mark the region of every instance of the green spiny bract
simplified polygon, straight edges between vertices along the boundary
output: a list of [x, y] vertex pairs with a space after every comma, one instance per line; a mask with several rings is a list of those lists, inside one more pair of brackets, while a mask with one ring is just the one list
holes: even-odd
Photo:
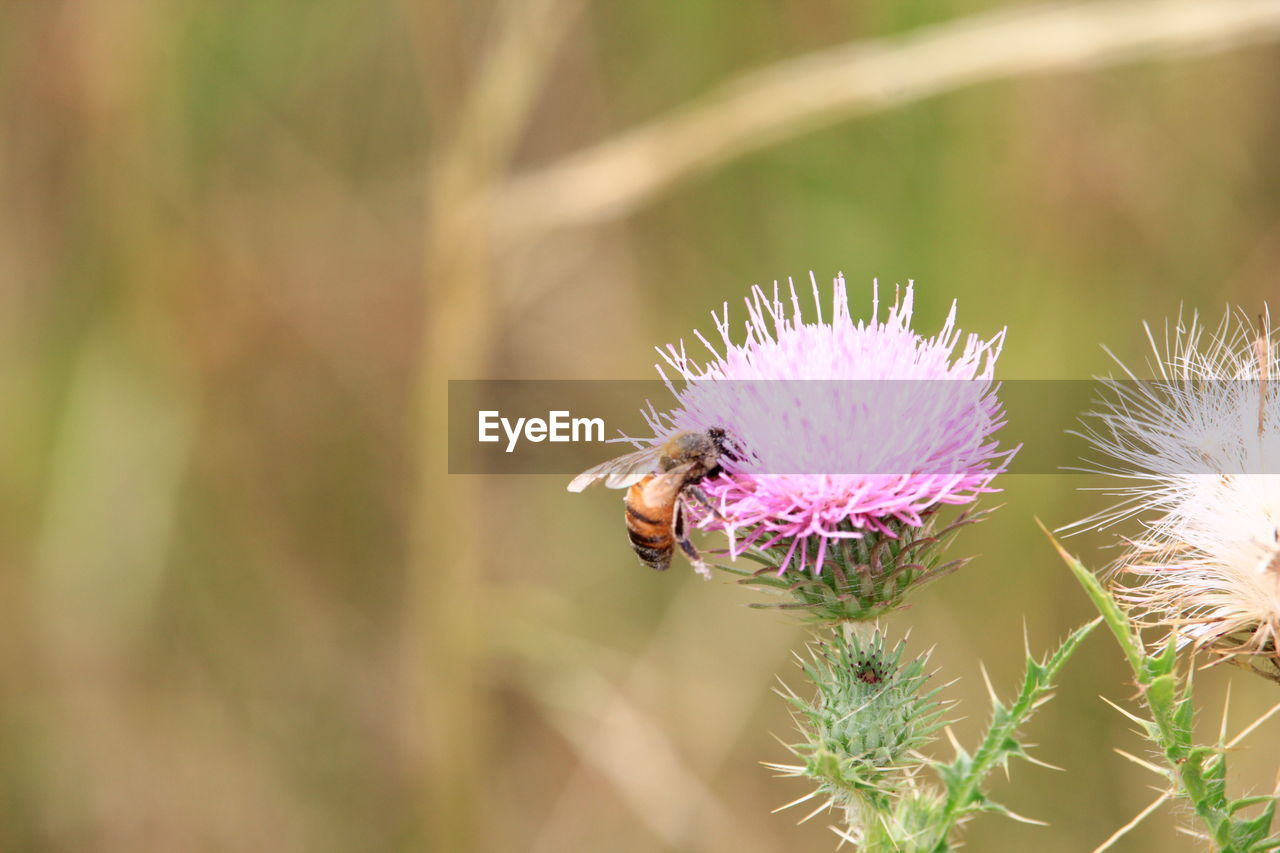
[[845, 814], [845, 828], [836, 833], [841, 839], [855, 844], [857, 850], [875, 853], [882, 851], [897, 853], [933, 853], [950, 850], [946, 836], [945, 800], [932, 788], [918, 788], [914, 786], [895, 795], [887, 804], [887, 808], [878, 810], [869, 807], [864, 803], [856, 803], [847, 808]]
[[941, 707], [934, 691], [923, 690], [928, 679], [923, 656], [903, 663], [904, 642], [889, 650], [879, 631], [862, 640], [851, 631], [837, 630], [828, 641], [810, 648], [811, 657], [801, 665], [818, 692], [811, 702], [792, 695], [788, 697], [795, 706], [806, 741], [794, 749], [805, 762], [799, 774], [817, 781], [820, 792], [837, 805], [846, 806], [857, 795], [885, 795], [896, 789], [920, 762], [912, 752], [927, 743], [940, 724]]
[[[947, 523], [940, 521], [936, 512], [925, 513], [922, 527], [887, 521], [888, 533], [854, 528], [846, 521], [838, 529], [861, 536], [829, 540], [820, 572], [800, 571], [790, 567], [779, 574], [778, 566], [785, 563], [791, 544], [783, 541], [767, 549], [751, 549], [741, 555], [765, 567], [753, 571], [724, 566], [720, 567], [740, 576], [740, 583], [789, 595], [795, 600], [783, 603], [759, 603], [751, 605], [797, 611], [813, 621], [824, 622], [873, 620], [902, 606], [908, 592], [959, 569], [967, 560], [941, 561], [941, 551], [950, 538], [962, 527], [982, 519], [986, 512], [965, 512]], [[798, 544], [807, 551], [803, 561], [793, 554], [788, 566], [817, 564], [819, 543], [810, 538]]]

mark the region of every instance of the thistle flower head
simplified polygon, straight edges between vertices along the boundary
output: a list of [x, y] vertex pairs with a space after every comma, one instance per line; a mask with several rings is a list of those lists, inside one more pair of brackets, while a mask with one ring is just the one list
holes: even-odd
[[647, 417], [656, 437], [687, 429], [725, 428], [739, 452], [722, 459], [723, 475], [702, 484], [718, 513], [702, 518], [704, 525], [729, 532], [733, 557], [750, 547], [766, 550], [782, 545], [779, 572], [793, 565], [820, 573], [832, 543], [874, 535], [896, 537], [903, 528], [920, 528], [939, 505], [968, 503], [986, 491], [1009, 457], [991, 437], [1004, 421], [992, 379], [1004, 332], [985, 341], [956, 329], [954, 305], [938, 334], [928, 337], [911, 330], [914, 292], [910, 285], [882, 320], [876, 291], [870, 319], [855, 321], [849, 311], [844, 277], [836, 278], [831, 319], [824, 319], [816, 282], [812, 283], [817, 321], [806, 322], [794, 286], [787, 295], [755, 288], [746, 302], [747, 322], [739, 340], [731, 330], [728, 308], [713, 317], [721, 340], [719, 348], [698, 333], [711, 358], [700, 365], [686, 353], [683, 343], [659, 351], [682, 385], [670, 383], [678, 404], [668, 412], [649, 411]]
[[1231, 655], [1252, 654], [1276, 660], [1280, 623], [1280, 474], [1280, 431], [1280, 359], [1266, 315], [1260, 328], [1242, 315], [1228, 313], [1215, 330], [1206, 329], [1195, 316], [1166, 330], [1162, 346], [1148, 329], [1155, 355], [1153, 380], [1140, 380], [1129, 370], [1127, 380], [1107, 382], [1108, 396], [1089, 424], [1086, 437], [1108, 458], [1105, 470], [1126, 480], [1116, 494], [1121, 501], [1081, 524], [1100, 528], [1135, 517], [1143, 530], [1117, 565], [1132, 581], [1120, 594], [1129, 605], [1152, 622], [1165, 625], [1184, 643]]

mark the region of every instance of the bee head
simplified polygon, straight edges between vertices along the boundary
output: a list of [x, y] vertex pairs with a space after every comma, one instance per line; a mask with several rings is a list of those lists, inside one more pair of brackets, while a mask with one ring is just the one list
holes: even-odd
[[707, 436], [711, 441], [718, 456], [724, 456], [732, 460], [737, 460], [741, 458], [731, 449], [731, 441], [726, 430], [718, 426], [709, 428], [706, 432]]

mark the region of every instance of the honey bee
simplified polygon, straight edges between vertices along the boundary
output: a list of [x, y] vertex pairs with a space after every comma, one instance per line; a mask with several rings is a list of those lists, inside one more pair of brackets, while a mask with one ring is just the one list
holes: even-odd
[[704, 431], [685, 431], [674, 434], [663, 443], [615, 458], [584, 471], [569, 484], [568, 491], [579, 492], [597, 480], [603, 480], [607, 488], [625, 489], [625, 518], [630, 542], [641, 562], [657, 570], [668, 569], [677, 543], [698, 571], [706, 572], [706, 567], [688, 537], [685, 501], [691, 499], [710, 509], [710, 502], [697, 484], [705, 478], [720, 472], [719, 458], [727, 454], [725, 429], [714, 427]]

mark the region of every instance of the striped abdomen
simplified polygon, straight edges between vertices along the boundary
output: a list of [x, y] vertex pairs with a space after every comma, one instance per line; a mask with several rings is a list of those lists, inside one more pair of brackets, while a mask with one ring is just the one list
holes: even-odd
[[680, 484], [671, 482], [671, 478], [658, 475], [650, 475], [629, 488], [625, 498], [626, 518], [629, 539], [637, 555], [642, 562], [654, 569], [663, 570], [669, 568], [674, 547], [673, 525]]

